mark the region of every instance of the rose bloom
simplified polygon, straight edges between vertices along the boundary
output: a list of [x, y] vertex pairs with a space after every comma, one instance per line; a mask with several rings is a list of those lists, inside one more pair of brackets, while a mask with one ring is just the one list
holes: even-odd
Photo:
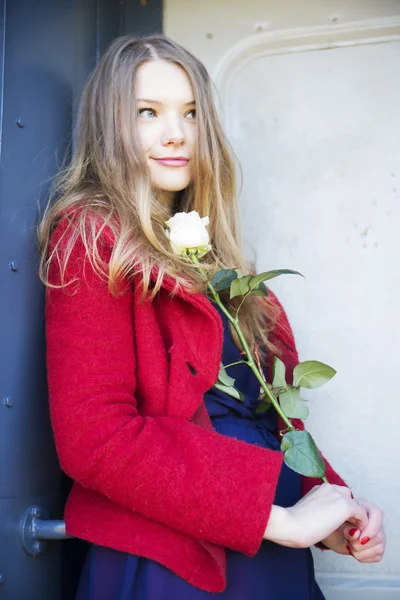
[[195, 210], [188, 213], [182, 212], [177, 213], [171, 218], [165, 222], [170, 231], [166, 230], [166, 234], [170, 241], [172, 250], [176, 254], [181, 256], [193, 253], [200, 257], [205, 255], [211, 248], [208, 231], [206, 227], [209, 223], [209, 216], [201, 218]]

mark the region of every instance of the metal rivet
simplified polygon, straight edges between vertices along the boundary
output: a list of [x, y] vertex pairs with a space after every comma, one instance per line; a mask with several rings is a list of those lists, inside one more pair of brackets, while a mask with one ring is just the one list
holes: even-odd
[[13, 401], [12, 397], [5, 397], [3, 401], [5, 406], [9, 408], [13, 406]]
[[15, 261], [10, 262], [10, 266], [11, 270], [15, 272], [18, 271], [19, 267], [18, 262], [14, 260]]
[[0, 584], [3, 584], [5, 582], [5, 578], [4, 573], [1, 573], [0, 571]]
[[254, 25], [254, 27], [257, 32], [261, 32], [265, 31], [268, 27], [269, 23], [267, 22], [256, 22]]
[[22, 123], [20, 117], [19, 117], [16, 119], [16, 123], [19, 128], [24, 128], [25, 125]]

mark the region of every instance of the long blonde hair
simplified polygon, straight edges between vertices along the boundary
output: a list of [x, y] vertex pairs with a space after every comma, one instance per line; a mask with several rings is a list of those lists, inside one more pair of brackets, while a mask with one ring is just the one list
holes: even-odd
[[[209, 215], [210, 221], [209, 230], [212, 250], [201, 260], [210, 275], [219, 269], [236, 267], [240, 276], [253, 270], [244, 258], [240, 233], [235, 174], [234, 155], [220, 125], [214, 103], [212, 82], [204, 65], [186, 49], [161, 34], [144, 37], [122, 36], [113, 41], [86, 83], [80, 105], [75, 132], [75, 148], [68, 165], [61, 169], [53, 184], [48, 204], [38, 227], [38, 241], [41, 256], [39, 274], [44, 284], [51, 287], [48, 268], [55, 258], [60, 266], [62, 285], [68, 285], [63, 280], [63, 273], [76, 240], [81, 237], [88, 256], [99, 275], [107, 280], [110, 292], [117, 296], [119, 280], [140, 273], [144, 295], [151, 301], [156, 295], [166, 274], [173, 276], [177, 287], [182, 286], [190, 292], [201, 292], [206, 290], [204, 281], [192, 265], [173, 254], [164, 232], [165, 222], [171, 215], [171, 209], [158, 200], [152, 188], [148, 169], [136, 132], [136, 100], [134, 95], [136, 71], [146, 61], [162, 59], [182, 66], [189, 78], [195, 95], [198, 139], [195, 155], [192, 159], [192, 178], [188, 188], [176, 194], [173, 212], [195, 210], [202, 216]], [[268, 340], [268, 333], [273, 326], [277, 312], [267, 298], [250, 296], [240, 310], [240, 321], [246, 339], [252, 349], [259, 344], [261, 359], [265, 358], [263, 345], [277, 353], [277, 348]], [[109, 265], [101, 260], [97, 243], [104, 227], [110, 228], [115, 239]], [[50, 249], [51, 235], [56, 225], [72, 211], [75, 217], [68, 217], [67, 242], [61, 254], [59, 243]], [[224, 302], [233, 313], [241, 298], [228, 299], [225, 295]], [[150, 287], [150, 274], [156, 265], [158, 273], [156, 283]], [[231, 328], [235, 343], [241, 348], [236, 332]]]

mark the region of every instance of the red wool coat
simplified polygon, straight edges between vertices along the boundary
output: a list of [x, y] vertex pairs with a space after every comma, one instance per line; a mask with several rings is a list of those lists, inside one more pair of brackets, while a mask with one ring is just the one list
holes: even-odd
[[[209, 592], [222, 592], [226, 585], [226, 547], [253, 556], [259, 548], [266, 528], [283, 459], [283, 454], [222, 435], [214, 430], [203, 401], [204, 393], [217, 381], [223, 342], [223, 326], [219, 314], [205, 295], [180, 292], [172, 298], [173, 281], [167, 278], [154, 303], [140, 303], [139, 281], [133, 281], [122, 296], [115, 298], [107, 291], [107, 285], [94, 272], [84, 254], [83, 243], [77, 240], [66, 270], [67, 281], [78, 276], [78, 285], [67, 291], [46, 288], [46, 309], [47, 364], [50, 412], [56, 447], [61, 467], [74, 481], [65, 509], [66, 533], [94, 543], [156, 560], [195, 586]], [[282, 308], [272, 339], [283, 351], [281, 358], [287, 366], [289, 382], [298, 359], [292, 332]], [[102, 257], [110, 258], [113, 239], [108, 230], [103, 234]], [[302, 477], [302, 494], [307, 493], [320, 480]], [[327, 463], [327, 478], [331, 483], [346, 484]], [[59, 282], [59, 274], [55, 260], [50, 272], [51, 282]], [[57, 227], [52, 238], [53, 243], [65, 230], [65, 222]]]

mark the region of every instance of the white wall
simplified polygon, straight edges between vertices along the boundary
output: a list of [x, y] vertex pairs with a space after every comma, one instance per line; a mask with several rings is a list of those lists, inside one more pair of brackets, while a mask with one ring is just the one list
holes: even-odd
[[[258, 269], [291, 268], [301, 271], [307, 280], [288, 275], [272, 284], [285, 306], [295, 332], [301, 360], [316, 358], [332, 365], [339, 373], [328, 385], [307, 394], [311, 410], [307, 425], [320, 447], [358, 496], [370, 499], [383, 508], [388, 539], [387, 554], [381, 564], [361, 564], [349, 557], [314, 551], [316, 567], [328, 598], [400, 598], [399, 440], [400, 400], [397, 382], [400, 317], [397, 309], [400, 283], [398, 227], [400, 222], [400, 0], [279, 0], [201, 0], [165, 0], [165, 33], [202, 59], [217, 83], [223, 121], [243, 168], [244, 182], [240, 200], [248, 256], [256, 252]], [[339, 592], [336, 573], [345, 575]], [[354, 590], [365, 590], [359, 597]]]

